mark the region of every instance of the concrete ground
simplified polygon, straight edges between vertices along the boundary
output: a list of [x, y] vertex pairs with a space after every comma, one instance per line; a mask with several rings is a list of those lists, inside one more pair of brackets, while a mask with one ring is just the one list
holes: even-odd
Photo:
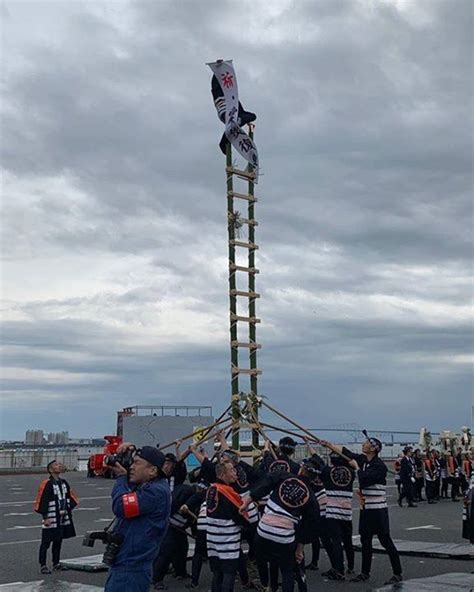
[[[0, 475], [0, 553], [1, 559], [0, 584], [37, 581], [43, 579], [86, 584], [102, 588], [106, 578], [106, 572], [94, 573], [69, 571], [49, 576], [38, 576], [37, 554], [41, 536], [40, 517], [32, 511], [32, 506], [41, 477], [37, 475]], [[419, 504], [417, 509], [399, 508], [396, 504], [396, 487], [390, 483], [389, 492], [390, 514], [393, 538], [417, 541], [463, 543], [461, 536], [461, 522], [462, 504], [443, 501], [435, 505]], [[62, 555], [63, 559], [102, 553], [103, 546], [99, 541], [93, 549], [81, 545], [82, 536], [86, 531], [102, 529], [112, 518], [110, 507], [110, 493], [113, 482], [101, 479], [87, 479], [84, 473], [68, 473], [66, 477], [81, 499], [81, 503], [74, 516], [78, 538], [64, 541]], [[405, 579], [417, 578], [455, 572], [469, 573], [474, 570], [474, 561], [423, 558], [415, 557], [401, 557]], [[320, 572], [308, 572], [309, 589], [316, 592], [325, 590], [337, 592], [348, 589], [368, 592], [379, 588], [391, 574], [389, 562], [385, 555], [375, 554], [372, 577], [368, 583], [361, 584], [337, 583], [326, 581], [320, 576]], [[170, 576], [166, 582], [170, 591], [183, 590], [185, 585]], [[206, 564], [203, 569], [201, 590], [208, 591], [210, 586], [209, 570]], [[323, 550], [320, 564], [321, 572], [329, 568], [328, 563]], [[358, 512], [354, 504], [354, 534], [357, 534]], [[356, 553], [356, 570], [360, 563], [360, 553]], [[237, 583], [236, 591], [241, 589]]]

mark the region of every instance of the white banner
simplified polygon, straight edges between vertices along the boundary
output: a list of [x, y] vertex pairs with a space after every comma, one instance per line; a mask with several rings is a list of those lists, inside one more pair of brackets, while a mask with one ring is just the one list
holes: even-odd
[[237, 81], [233, 65], [231, 60], [221, 61], [206, 64], [211, 68], [219, 83], [223, 92], [226, 105], [225, 124], [225, 132], [226, 136], [232, 145], [247, 162], [254, 166], [257, 177], [259, 164], [258, 154], [256, 146], [252, 139], [240, 128], [238, 117], [238, 108], [239, 102]]

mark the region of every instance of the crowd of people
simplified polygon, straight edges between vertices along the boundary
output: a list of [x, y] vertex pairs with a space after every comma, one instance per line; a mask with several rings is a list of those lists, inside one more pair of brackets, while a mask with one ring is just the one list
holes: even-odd
[[[116, 520], [113, 531], [116, 547], [105, 588], [106, 592], [146, 592], [152, 582], [154, 590], [165, 590], [170, 567], [186, 589], [199, 589], [203, 562], [208, 562], [212, 575], [212, 592], [231, 592], [238, 576], [243, 588], [275, 592], [280, 584], [282, 592], [307, 591], [306, 571], [319, 569], [321, 548], [327, 554], [331, 568], [321, 574], [326, 580], [360, 582], [370, 580], [373, 536], [377, 536], [387, 553], [393, 574], [386, 581], [391, 584], [402, 581], [402, 569], [399, 554], [391, 538], [386, 493], [388, 467], [379, 457], [383, 445], [377, 438], [367, 438], [360, 454], [324, 441], [320, 442], [332, 451], [327, 462], [306, 442], [309, 454], [300, 463], [294, 460], [296, 442], [290, 437], [281, 438], [277, 447], [267, 441], [256, 467], [246, 463], [227, 443], [221, 431], [216, 437], [218, 448], [212, 459], [195, 443], [181, 454], [178, 441], [176, 452], [166, 454], [155, 448], [146, 446], [136, 451], [130, 469], [117, 464], [113, 468], [116, 478], [112, 494], [112, 507]], [[396, 481], [400, 484], [399, 503], [406, 499], [409, 506], [422, 499], [423, 487], [430, 504], [449, 493], [443, 478], [451, 488], [451, 499], [456, 500], [460, 492], [465, 498], [463, 535], [474, 544], [474, 518], [471, 510], [474, 496], [474, 448], [467, 454], [440, 457], [434, 450], [421, 457], [419, 452], [407, 447], [402, 458], [395, 463]], [[41, 572], [47, 574], [46, 551], [53, 541], [53, 567], [60, 570], [59, 555], [62, 534], [73, 536], [72, 512], [77, 500], [66, 481], [60, 477], [61, 468], [57, 462], [47, 466], [51, 476], [40, 488], [35, 508], [43, 517], [43, 540], [40, 550]], [[361, 566], [356, 574], [352, 539], [353, 493], [360, 504], [359, 529], [362, 551]], [[200, 465], [188, 473], [185, 460], [193, 453]], [[190, 536], [195, 540], [190, 575], [187, 565]], [[131, 449], [133, 445], [125, 442], [119, 450]]]
[[[423, 453], [419, 448], [414, 449], [410, 445], [403, 449], [403, 455], [395, 461], [394, 466], [396, 474], [395, 479], [398, 490], [398, 503], [401, 508], [405, 499], [409, 507], [416, 507], [416, 502], [426, 501], [430, 504], [435, 504], [441, 499], [451, 499], [454, 503], [464, 498], [464, 492], [468, 490], [472, 474], [472, 450], [468, 452], [459, 447], [454, 452], [446, 451], [441, 454], [437, 449], [428, 449]], [[425, 493], [425, 499], [423, 495], [423, 489]]]

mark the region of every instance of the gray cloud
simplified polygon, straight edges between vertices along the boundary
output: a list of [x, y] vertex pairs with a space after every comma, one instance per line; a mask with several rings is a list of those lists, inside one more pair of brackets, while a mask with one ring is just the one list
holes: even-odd
[[[1, 429], [11, 437], [36, 424], [102, 432], [101, 422], [90, 424], [90, 405], [111, 413], [123, 405], [148, 402], [211, 403], [218, 410], [229, 398], [225, 208], [223, 161], [216, 145], [222, 131], [211, 102], [206, 62], [217, 57], [234, 57], [243, 103], [258, 114], [257, 138], [264, 174], [258, 187], [260, 317], [262, 391], [284, 407], [290, 391], [298, 394], [298, 418], [326, 424], [368, 421], [377, 427], [455, 427], [465, 422], [473, 385], [468, 357], [472, 352], [472, 3], [440, 1], [377, 3], [351, 1], [220, 2], [218, 14], [213, 2], [136, 2], [113, 4], [4, 3], [4, 52], [8, 57], [2, 119], [4, 180], [2, 236], [4, 298], [3, 355], [5, 403]], [[253, 20], [244, 26], [238, 16], [248, 8]], [[402, 403], [411, 416], [398, 419]]]

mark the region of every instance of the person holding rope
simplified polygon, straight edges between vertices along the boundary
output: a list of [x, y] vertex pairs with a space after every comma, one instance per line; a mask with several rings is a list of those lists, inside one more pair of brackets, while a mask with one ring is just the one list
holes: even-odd
[[386, 482], [387, 468], [385, 464], [379, 457], [382, 446], [381, 440], [369, 436], [362, 446], [362, 454], [355, 453], [345, 448], [320, 439], [321, 444], [340, 454], [351, 459], [351, 466], [357, 471], [359, 484], [360, 509], [359, 533], [361, 538], [362, 552], [362, 565], [360, 574], [351, 579], [351, 582], [363, 582], [369, 580], [371, 570], [373, 551], [372, 545], [373, 535], [377, 536], [383, 548], [387, 551], [394, 575], [384, 584], [388, 585], [397, 583], [402, 581], [402, 569], [399, 554], [390, 536], [390, 531], [388, 509], [386, 497]]

